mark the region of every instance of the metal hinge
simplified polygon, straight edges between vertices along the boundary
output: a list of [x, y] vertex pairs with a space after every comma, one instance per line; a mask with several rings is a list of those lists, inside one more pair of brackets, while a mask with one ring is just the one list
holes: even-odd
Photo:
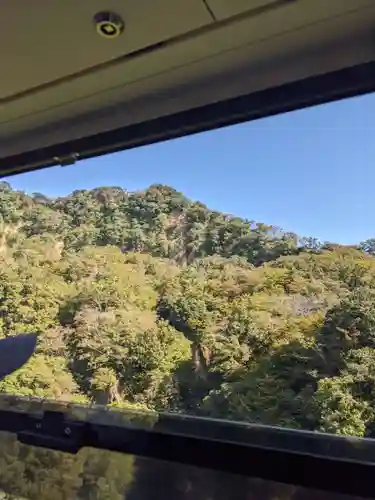
[[55, 158], [54, 156], [54, 161], [63, 167], [68, 166], [75, 164], [79, 157], [79, 154], [77, 153], [72, 153], [66, 156], [62, 157], [57, 156]]

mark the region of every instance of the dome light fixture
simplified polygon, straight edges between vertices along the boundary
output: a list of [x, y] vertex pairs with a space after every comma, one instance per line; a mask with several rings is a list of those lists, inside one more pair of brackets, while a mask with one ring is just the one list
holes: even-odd
[[109, 39], [114, 39], [121, 35], [124, 29], [125, 24], [121, 17], [117, 13], [106, 11], [108, 12], [100, 12], [94, 15], [94, 21], [96, 28], [97, 33], [102, 37]]

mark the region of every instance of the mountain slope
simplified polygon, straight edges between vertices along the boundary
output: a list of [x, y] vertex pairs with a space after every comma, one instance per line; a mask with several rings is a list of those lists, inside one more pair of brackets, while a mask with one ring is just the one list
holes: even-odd
[[[337, 433], [373, 437], [375, 430], [375, 312], [375, 261], [371, 240], [356, 248], [318, 242], [312, 238], [302, 238], [267, 225], [221, 214], [188, 199], [171, 188], [157, 185], [141, 192], [130, 193], [116, 187], [74, 192], [65, 198], [50, 199], [39, 192], [30, 197], [2, 183], [0, 187], [0, 336], [38, 330], [41, 339], [37, 354], [26, 366], [0, 383], [0, 391], [72, 401], [197, 414]], [[0, 477], [0, 486], [7, 481]]]

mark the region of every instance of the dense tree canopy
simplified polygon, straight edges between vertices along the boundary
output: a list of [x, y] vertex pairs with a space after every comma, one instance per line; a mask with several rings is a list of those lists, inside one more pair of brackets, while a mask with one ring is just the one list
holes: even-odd
[[[311, 238], [301, 238], [272, 226], [218, 213], [168, 187], [156, 184], [141, 192], [130, 193], [118, 187], [103, 187], [53, 199], [36, 192], [30, 196], [13, 190], [7, 183], [0, 184], [0, 337], [34, 330], [41, 334], [37, 354], [27, 365], [0, 383], [1, 392], [69, 401], [189, 413], [349, 435], [375, 437], [375, 273], [374, 240], [370, 240], [355, 247], [323, 243]], [[18, 497], [40, 498], [42, 493], [35, 481], [38, 469], [45, 471], [44, 489], [53, 479], [53, 471], [59, 470], [64, 486], [59, 493], [44, 494], [43, 498], [121, 498], [132, 471], [132, 459], [86, 451], [76, 459], [55, 454], [50, 462], [42, 451], [23, 450], [22, 446], [5, 439], [1, 461], [12, 464], [12, 468], [0, 466], [0, 486], [7, 492], [16, 481]], [[291, 499], [294, 493], [287, 490], [280, 498]], [[103, 476], [102, 482], [90, 479], [90, 475]]]

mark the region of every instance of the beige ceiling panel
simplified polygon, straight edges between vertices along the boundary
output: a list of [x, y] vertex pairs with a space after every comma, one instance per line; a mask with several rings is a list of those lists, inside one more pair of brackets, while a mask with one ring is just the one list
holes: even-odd
[[[302, 4], [306, 4], [306, 0], [206, 0], [209, 7], [216, 19], [220, 21], [240, 14], [257, 14], [262, 15], [271, 10], [276, 10], [283, 9], [288, 3], [292, 9], [300, 9]], [[343, 13], [358, 9], [364, 6], [373, 4], [375, 0], [326, 0], [324, 4], [319, 4], [314, 0], [309, 0], [310, 4], [315, 8], [318, 16], [324, 17], [336, 11], [340, 15]], [[281, 21], [278, 27], [283, 28]]]
[[299, 0], [288, 4], [278, 11], [271, 10], [259, 16], [240, 16], [232, 23], [212, 23], [208, 29], [199, 30], [192, 35], [161, 45], [158, 50], [142, 52], [127, 60], [115, 60], [109, 65], [75, 78], [52, 85], [48, 89], [1, 103], [0, 98], [0, 157], [7, 151], [16, 151], [22, 142], [32, 148], [42, 143], [46, 144], [81, 136], [88, 131], [103, 130], [134, 123], [227, 97], [257, 90], [318, 73], [370, 60], [375, 54], [373, 31], [375, 24], [375, 1], [358, 0], [354, 3], [343, 0], [313, 0]]
[[254, 10], [275, 3], [275, 0], [207, 0], [207, 3], [213, 14], [217, 20], [221, 20], [244, 12]]
[[[201, 0], [111, 0], [104, 2], [100, 0], [40, 0], [36, 1], [24, 0], [4, 0], [1, 5], [2, 10], [6, 10], [6, 15], [0, 16], [0, 46], [10, 48], [0, 52], [1, 67], [7, 69], [1, 73], [0, 86], [0, 100], [28, 90], [83, 71], [141, 49], [189, 32], [212, 22], [212, 17]], [[119, 14], [125, 22], [125, 32], [115, 40], [102, 39], [96, 32], [92, 17], [101, 10], [110, 10]]]
[[[375, 18], [375, 7], [333, 19], [318, 26], [311, 25], [305, 30], [290, 31], [279, 37], [267, 39], [258, 44], [245, 45], [194, 63], [172, 67], [171, 60], [180, 61], [182, 46], [170, 47], [169, 71], [161, 72], [157, 75], [130, 83], [122, 88], [110, 90], [96, 96], [89, 97], [78, 104], [73, 102], [60, 110], [52, 109], [42, 113], [42, 118], [32, 114], [22, 120], [0, 125], [0, 137], [6, 137], [13, 127], [30, 131], [32, 121], [46, 124], [34, 132], [23, 136], [22, 143], [31, 148], [39, 141], [50, 144], [58, 140], [81, 137], [84, 132], [91, 133], [141, 121], [196, 106], [301, 78], [354, 64], [371, 60], [374, 53], [372, 30]], [[21, 137], [13, 143], [6, 139], [0, 148], [9, 152], [18, 150]], [[184, 48], [185, 59], [188, 59], [198, 41], [191, 40]], [[134, 59], [128, 66], [130, 72], [135, 75], [142, 62]], [[51, 128], [48, 124], [60, 117], [62, 127]], [[160, 62], [161, 54], [153, 53], [148, 60], [151, 66], [156, 58]], [[206, 33], [203, 38], [209, 47], [216, 44], [207, 42], [213, 34]], [[78, 109], [81, 115], [73, 118]], [[315, 37], [318, 29], [321, 37]], [[323, 43], [326, 50], [320, 50]]]
[[[102, 93], [121, 88], [126, 91], [128, 85], [148, 80], [152, 88], [152, 79], [156, 79], [161, 74], [198, 61], [248, 45], [261, 44], [274, 37], [277, 45], [282, 42], [283, 35], [300, 29], [305, 26], [308, 19], [310, 27], [316, 24], [315, 38], [320, 39], [316, 35], [326, 28], [324, 24], [327, 20], [344, 17], [336, 14], [344, 7], [348, 7], [343, 0], [336, 0], [327, 6], [326, 0], [300, 0], [289, 4], [279, 11], [271, 11], [261, 16], [238, 19], [235, 23], [221, 26], [219, 22], [216, 29], [209, 29], [204, 33], [176, 43], [163, 45], [159, 50], [141, 53], [136, 57], [126, 61], [116, 60], [109, 66], [94, 71], [79, 78], [70, 80], [33, 94], [21, 96], [11, 102], [0, 103], [0, 123], [9, 124], [19, 118], [34, 114], [36, 119], [40, 111], [54, 110], [58, 113], [62, 105], [79, 107], [79, 101], [94, 98]], [[353, 10], [349, 17], [359, 15], [374, 22], [374, 4], [371, 2], [371, 8]], [[368, 5], [368, 1], [358, 0], [360, 4]], [[265, 56], [265, 60], [272, 56], [271, 52]], [[202, 78], [205, 70], [202, 66]], [[99, 96], [99, 105], [103, 104]], [[357, 21], [361, 26], [363, 21]]]

